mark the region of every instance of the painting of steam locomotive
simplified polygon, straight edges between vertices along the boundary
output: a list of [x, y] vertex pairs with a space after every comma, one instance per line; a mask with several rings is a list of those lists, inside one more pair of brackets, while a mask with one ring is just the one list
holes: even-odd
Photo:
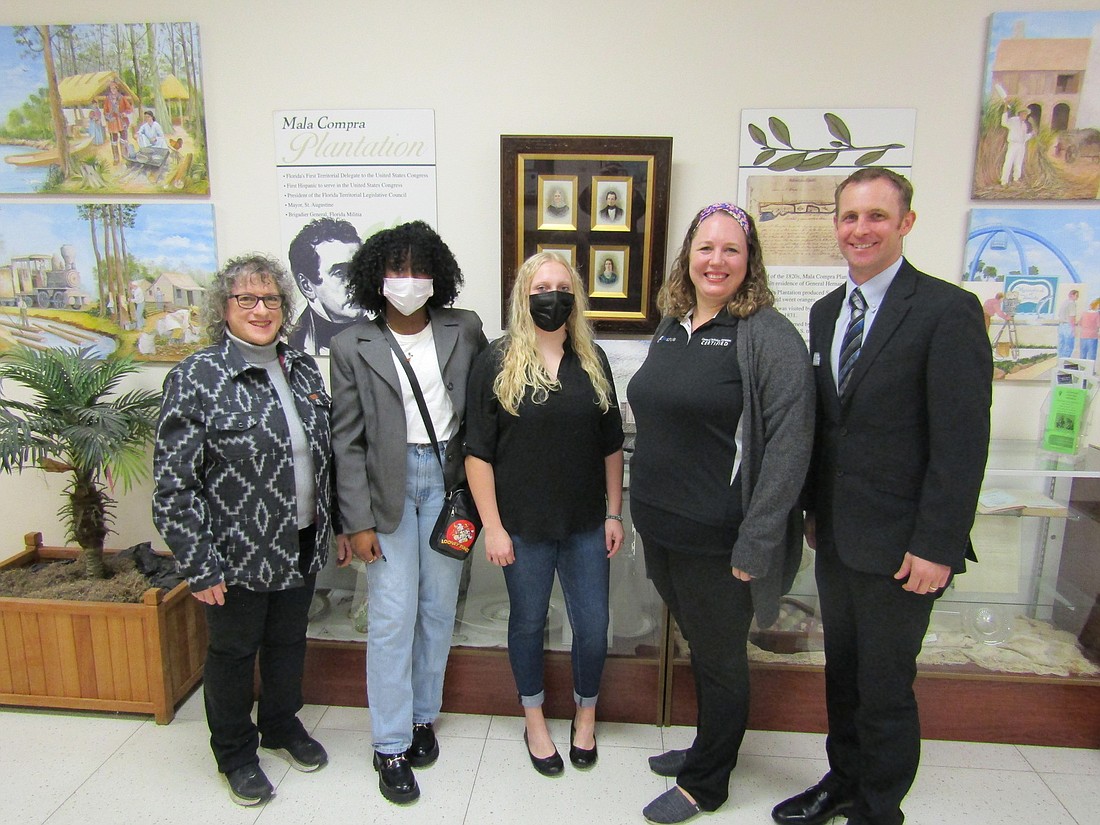
[[151, 361], [175, 361], [198, 348], [201, 337], [197, 313], [205, 287], [217, 267], [212, 206], [184, 204], [20, 204], [0, 203], [0, 351], [16, 344], [41, 349], [56, 347], [88, 348], [102, 356], [117, 350]]

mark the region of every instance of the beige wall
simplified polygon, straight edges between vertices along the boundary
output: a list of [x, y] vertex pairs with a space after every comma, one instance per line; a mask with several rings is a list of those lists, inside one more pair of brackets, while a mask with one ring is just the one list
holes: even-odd
[[[438, 148], [438, 228], [455, 252], [468, 279], [460, 304], [481, 313], [490, 336], [499, 332], [499, 134], [671, 135], [675, 138], [669, 245], [674, 248], [694, 211], [708, 202], [735, 197], [740, 109], [770, 107], [909, 107], [918, 109], [914, 178], [919, 219], [905, 252], [920, 268], [955, 280], [961, 271], [988, 14], [1014, 5], [988, 0], [922, 0], [902, 3], [879, 0], [751, 0], [647, 0], [596, 5], [582, 0], [477, 0], [467, 3], [424, 0], [319, 0], [307, 4], [274, 0], [114, 0], [108, 5], [62, 0], [7, 0], [0, 25], [190, 19], [200, 25], [206, 92], [211, 177], [220, 259], [252, 249], [280, 254], [271, 112], [284, 108], [434, 108]], [[0, 557], [16, 551], [28, 529], [42, 530], [48, 544], [65, 540], [55, 515], [62, 484], [35, 471], [15, 478], [0, 475]], [[1044, 387], [996, 387], [993, 432], [1002, 437], [1033, 437]], [[119, 503], [116, 546], [154, 538], [147, 485], [132, 492]], [[1089, 0], [1030, 0], [1028, 10], [1091, 9]], [[140, 379], [143, 386], [158, 387], [166, 370], [154, 366]], [[1100, 426], [1094, 422], [1092, 441], [1100, 441]]]

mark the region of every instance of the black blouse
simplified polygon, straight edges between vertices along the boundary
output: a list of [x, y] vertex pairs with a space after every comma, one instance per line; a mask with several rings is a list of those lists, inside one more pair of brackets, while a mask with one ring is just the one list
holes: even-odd
[[515, 416], [502, 409], [492, 387], [501, 368], [503, 338], [477, 356], [467, 387], [466, 453], [493, 465], [498, 509], [505, 530], [529, 540], [556, 540], [601, 526], [606, 514], [605, 458], [622, 448], [624, 437], [610, 366], [603, 351], [597, 345], [597, 352], [612, 390], [611, 405], [605, 414], [599, 407], [591, 382], [567, 339], [558, 373], [559, 388], [542, 404], [533, 404], [529, 388]]

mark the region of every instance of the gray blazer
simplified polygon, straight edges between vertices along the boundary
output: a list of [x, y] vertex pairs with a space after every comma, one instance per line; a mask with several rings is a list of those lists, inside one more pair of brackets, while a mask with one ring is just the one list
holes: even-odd
[[[370, 529], [386, 534], [395, 531], [403, 514], [406, 483], [406, 455], [407, 425], [396, 364], [385, 336], [374, 320], [363, 319], [331, 339], [330, 372], [332, 395], [332, 442], [336, 460], [338, 500], [342, 505], [343, 528], [348, 534]], [[445, 308], [429, 310], [442, 376], [459, 421], [464, 422], [467, 378], [474, 358], [487, 344], [480, 319], [472, 311]], [[464, 458], [461, 438], [455, 437], [448, 442], [444, 463], [445, 481], [449, 490], [462, 479]]]

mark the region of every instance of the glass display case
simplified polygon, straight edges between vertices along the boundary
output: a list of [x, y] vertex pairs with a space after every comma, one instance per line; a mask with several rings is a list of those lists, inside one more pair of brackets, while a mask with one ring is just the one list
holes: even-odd
[[[1100, 747], [1100, 449], [1090, 448], [1079, 461], [1065, 461], [1039, 451], [1036, 442], [996, 440], [991, 446], [981, 504], [972, 535], [978, 557], [938, 600], [919, 661], [917, 691], [925, 737]], [[695, 698], [686, 645], [645, 574], [641, 539], [632, 528], [628, 488], [624, 503], [625, 546], [611, 564], [609, 656], [601, 692], [601, 719], [694, 725]], [[753, 691], [750, 725], [756, 729], [825, 731], [822, 637], [813, 568], [813, 552], [806, 546], [800, 572], [774, 627], [750, 633]], [[462, 585], [447, 679], [445, 710], [518, 715], [519, 707], [507, 658], [508, 600], [501, 571], [487, 563], [479, 545], [468, 562]], [[360, 571], [330, 567], [320, 576], [314, 606], [306, 690], [308, 701], [363, 705], [366, 582]], [[569, 661], [570, 632], [559, 587], [554, 585], [546, 638], [547, 714], [566, 717], [573, 713]]]
[[[928, 737], [1098, 747], [1100, 740], [1100, 450], [1092, 447], [1076, 461], [1041, 452], [1033, 441], [995, 440], [991, 443], [981, 500], [972, 535], [978, 561], [953, 580], [936, 604], [920, 656], [917, 689], [924, 735]], [[754, 628], [750, 636], [750, 659], [754, 664], [753, 726], [766, 729], [825, 730], [822, 671], [824, 656], [811, 549], [805, 546], [802, 568], [790, 593], [784, 598], [779, 623], [766, 630]], [[693, 689], [683, 643], [673, 628], [671, 721], [690, 724], [694, 717]], [[798, 695], [800, 708], [792, 714], [792, 696]]]

